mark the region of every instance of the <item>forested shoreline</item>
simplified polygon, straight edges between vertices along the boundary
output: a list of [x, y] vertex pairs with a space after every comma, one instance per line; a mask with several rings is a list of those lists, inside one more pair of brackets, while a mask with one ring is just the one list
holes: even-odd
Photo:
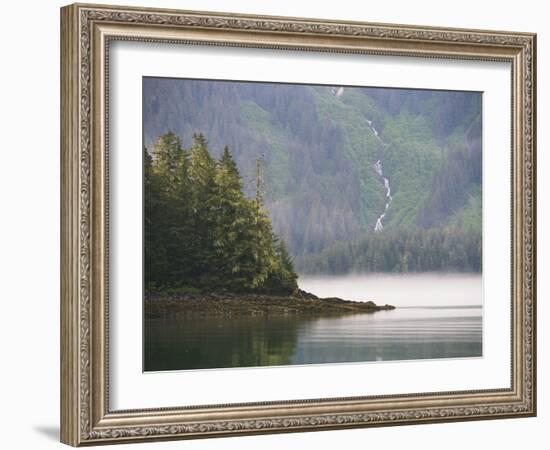
[[251, 292], [290, 295], [297, 289], [298, 272], [305, 274], [336, 274], [382, 272], [482, 272], [482, 241], [480, 233], [475, 229], [461, 224], [427, 229], [402, 227], [378, 233], [366, 233], [349, 240], [337, 240], [318, 252], [299, 255], [293, 259], [289, 254], [284, 243], [273, 230], [271, 220], [263, 199], [260, 165], [255, 172], [256, 195], [250, 199], [244, 194], [242, 178], [229, 148], [225, 147], [221, 157], [216, 159], [211, 156], [205, 135], [194, 134], [192, 146], [184, 148], [179, 137], [171, 131], [158, 138], [151, 152], [144, 148], [144, 233], [145, 287], [147, 292], [184, 293], [196, 293], [202, 291]]
[[261, 181], [258, 166], [256, 196], [250, 200], [243, 194], [243, 182], [229, 148], [225, 147], [221, 157], [216, 160], [210, 154], [206, 139], [202, 134], [194, 134], [191, 148], [183, 148], [180, 138], [171, 131], [159, 137], [151, 153], [145, 148], [143, 153], [144, 175], [144, 250], [146, 291], [183, 292], [196, 292], [203, 289], [242, 292], [248, 291], [290, 294], [297, 288], [297, 277], [284, 243], [273, 231], [268, 213], [264, 207], [261, 189]]
[[380, 233], [370, 233], [348, 241], [337, 241], [318, 253], [306, 255], [295, 260], [298, 272], [305, 274], [328, 274], [335, 275], [353, 273], [388, 272], [400, 273], [419, 272], [482, 272], [482, 239], [479, 233], [467, 228], [447, 227], [446, 228], [418, 229], [414, 230], [404, 229], [390, 230]]

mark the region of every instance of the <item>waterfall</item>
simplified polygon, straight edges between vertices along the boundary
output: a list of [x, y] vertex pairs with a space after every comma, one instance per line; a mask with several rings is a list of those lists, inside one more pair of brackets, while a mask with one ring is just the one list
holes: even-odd
[[[377, 219], [374, 228], [374, 232], [379, 232], [383, 230], [383, 220], [389, 207], [392, 200], [390, 183], [388, 178], [384, 176], [383, 168], [382, 164], [382, 160], [378, 160], [374, 165], [374, 169], [377, 174], [381, 179], [384, 185], [386, 192], [386, 201], [384, 210]], [[367, 119], [368, 126], [373, 132], [376, 138], [381, 141], [381, 139], [378, 132], [374, 126], [371, 120]]]
[[[374, 229], [375, 232], [379, 232], [383, 230], [383, 220], [390, 205], [392, 201], [391, 190], [389, 179], [385, 177], [383, 171], [382, 160], [378, 160], [374, 165], [374, 169], [383, 182], [386, 193], [386, 201], [384, 210], [378, 217], [375, 224]], [[373, 121], [367, 118], [366, 120], [369, 127], [373, 133], [376, 138], [381, 142], [383, 142], [379, 135], [378, 131], [373, 124]], [[344, 87], [332, 87], [331, 90], [332, 95], [336, 97], [340, 97], [344, 91]]]
[[336, 97], [340, 97], [343, 95], [344, 91], [344, 87], [332, 87], [331, 90], [332, 95]]

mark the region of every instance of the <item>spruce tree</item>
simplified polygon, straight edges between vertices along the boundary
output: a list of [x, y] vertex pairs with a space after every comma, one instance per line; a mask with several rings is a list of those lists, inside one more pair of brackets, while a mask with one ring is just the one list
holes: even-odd
[[193, 276], [196, 282], [202, 285], [212, 284], [218, 284], [220, 279], [217, 264], [217, 257], [215, 248], [216, 202], [216, 196], [217, 190], [215, 181], [216, 173], [216, 163], [209, 153], [205, 137], [201, 134], [194, 134], [193, 143], [189, 153], [190, 162], [188, 171], [192, 194], [192, 215], [190, 221], [192, 225], [192, 231], [189, 237], [194, 259], [193, 264]]
[[151, 289], [159, 287], [166, 275], [168, 264], [165, 250], [164, 235], [165, 231], [164, 226], [166, 219], [164, 216], [165, 206], [159, 179], [153, 170], [153, 160], [145, 147], [143, 153], [144, 203], [144, 276], [145, 286]]
[[[149, 167], [145, 164], [145, 170], [149, 172], [158, 196], [157, 207], [154, 211], [145, 210], [146, 220], [154, 230], [154, 247], [150, 251], [160, 253], [163, 258], [156, 263], [159, 273], [157, 282], [159, 286], [167, 285], [174, 286], [184, 284], [189, 274], [190, 264], [194, 256], [189, 252], [187, 240], [191, 225], [189, 221], [191, 216], [190, 205], [190, 196], [191, 192], [188, 174], [188, 156], [182, 147], [179, 137], [170, 131], [159, 138], [153, 149], [152, 156], [148, 161]], [[148, 187], [146, 183], [145, 190], [147, 199]]]
[[261, 288], [268, 278], [272, 271], [276, 269], [277, 262], [273, 244], [274, 235], [271, 227], [271, 223], [263, 202], [263, 189], [261, 160], [257, 158], [256, 169], [256, 194], [254, 202], [254, 209], [252, 233], [252, 253], [255, 266], [255, 270], [251, 283], [251, 287], [255, 289]]
[[205, 137], [201, 134], [194, 134], [192, 147], [188, 151], [182, 147], [180, 139], [171, 131], [159, 138], [152, 151], [152, 156], [144, 149], [143, 159], [145, 198], [144, 202], [145, 280], [147, 289], [202, 288], [214, 290], [222, 288], [234, 291], [253, 290], [267, 292], [291, 293], [297, 286], [292, 261], [284, 245], [273, 232], [270, 219], [263, 202], [260, 161], [257, 165], [257, 191], [254, 199], [247, 199], [243, 192], [243, 183], [236, 164], [227, 146], [218, 162], [211, 157]]
[[235, 162], [227, 145], [218, 163], [215, 180], [216, 186], [215, 208], [217, 216], [214, 244], [216, 250], [218, 265], [225, 287], [237, 289], [247, 285], [250, 274], [247, 270], [247, 261], [251, 255], [248, 228], [251, 222], [252, 212], [251, 202], [245, 196], [242, 190], [243, 184]]

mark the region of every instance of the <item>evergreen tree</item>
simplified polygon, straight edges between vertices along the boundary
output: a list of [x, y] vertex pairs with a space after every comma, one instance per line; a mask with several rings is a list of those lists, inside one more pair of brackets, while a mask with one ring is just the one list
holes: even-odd
[[189, 151], [182, 148], [180, 138], [170, 132], [159, 138], [152, 151], [152, 156], [144, 149], [145, 214], [144, 223], [145, 253], [145, 286], [150, 289], [198, 288], [215, 289], [225, 288], [234, 291], [249, 290], [290, 293], [297, 287], [292, 261], [284, 245], [273, 232], [271, 222], [263, 204], [260, 167], [258, 163], [256, 198], [248, 199], [243, 192], [243, 183], [236, 164], [227, 146], [218, 162], [211, 157], [205, 137], [201, 134], [195, 134]]
[[275, 236], [272, 230], [271, 223], [267, 212], [264, 207], [263, 198], [263, 191], [261, 160], [257, 158], [256, 169], [256, 194], [254, 202], [253, 227], [251, 228], [252, 234], [252, 252], [255, 268], [251, 283], [252, 288], [257, 289], [261, 287], [267, 280], [271, 273], [275, 271], [278, 263], [273, 244]]
[[[145, 157], [144, 169], [146, 173], [145, 196], [145, 220], [149, 228], [149, 233], [146, 226], [146, 245], [146, 254], [149, 247], [149, 253], [162, 255], [149, 262], [158, 273], [154, 284], [158, 286], [178, 284], [178, 280], [184, 279], [190, 269], [190, 262], [193, 256], [188, 247], [188, 235], [192, 225], [189, 221], [191, 214], [190, 208], [191, 190], [188, 177], [188, 155], [182, 147], [180, 139], [170, 131], [159, 138], [153, 149], [151, 158], [147, 153]], [[152, 205], [147, 205], [152, 202], [156, 207], [151, 209]], [[148, 267], [146, 257], [146, 272]]]
[[193, 275], [201, 283], [219, 276], [217, 272], [217, 262], [215, 246], [215, 232], [216, 218], [215, 199], [217, 191], [215, 180], [216, 174], [216, 163], [209, 154], [205, 137], [201, 134], [194, 134], [193, 139], [193, 144], [189, 152], [190, 163], [188, 173], [192, 188], [192, 208], [190, 222], [194, 228], [188, 237], [194, 260], [193, 269]]
[[275, 253], [275, 268], [269, 275], [265, 283], [265, 288], [268, 290], [283, 294], [289, 294], [297, 289], [297, 274], [295, 273], [292, 259], [287, 251], [285, 243], [274, 235], [273, 241], [273, 245]]
[[163, 278], [168, 263], [165, 250], [163, 225], [166, 221], [164, 203], [160, 183], [153, 170], [153, 161], [146, 148], [143, 148], [144, 189], [145, 193], [144, 198], [144, 261], [145, 271], [144, 275], [145, 286], [156, 287], [157, 283]]
[[237, 288], [247, 285], [251, 274], [247, 272], [247, 260], [251, 260], [251, 248], [248, 229], [251, 225], [252, 211], [251, 202], [244, 196], [242, 180], [228, 147], [226, 146], [218, 164], [215, 178], [216, 186], [215, 207], [217, 220], [216, 225], [216, 233], [214, 242], [221, 278], [229, 288]]
[[167, 133], [159, 137], [159, 138], [153, 149], [154, 168], [157, 175], [158, 174], [162, 182], [167, 186], [167, 190], [177, 182], [176, 178], [181, 161], [183, 150], [180, 138], [171, 131], [168, 131]]

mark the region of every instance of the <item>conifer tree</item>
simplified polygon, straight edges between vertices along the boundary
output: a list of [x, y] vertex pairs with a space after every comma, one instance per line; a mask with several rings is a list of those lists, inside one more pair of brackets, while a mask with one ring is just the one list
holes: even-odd
[[145, 286], [156, 287], [162, 278], [167, 266], [167, 261], [164, 242], [163, 243], [164, 233], [163, 225], [166, 220], [163, 216], [165, 210], [159, 180], [156, 176], [153, 170], [153, 161], [146, 148], [143, 148], [144, 189], [145, 193], [144, 198], [144, 268]]
[[215, 246], [216, 200], [217, 189], [215, 180], [216, 176], [216, 163], [209, 153], [205, 137], [201, 134], [194, 134], [193, 143], [189, 151], [190, 159], [189, 172], [189, 179], [192, 185], [192, 213], [191, 222], [194, 229], [189, 237], [194, 259], [193, 276], [202, 284], [207, 280], [217, 283], [219, 278]]
[[[166, 284], [177, 285], [179, 280], [184, 279], [188, 273], [193, 256], [188, 247], [188, 235], [192, 225], [189, 221], [191, 214], [190, 208], [191, 190], [188, 175], [188, 155], [182, 147], [179, 137], [170, 131], [159, 138], [153, 149], [152, 156], [148, 161], [151, 165], [148, 169], [158, 191], [159, 198], [157, 210], [148, 214], [146, 209], [146, 220], [150, 222], [154, 229], [155, 246], [151, 251], [162, 253], [164, 262], [157, 268], [160, 272], [157, 284], [161, 286]], [[145, 188], [147, 198], [147, 184]]]
[[159, 137], [159, 138], [153, 149], [154, 170], [159, 176], [162, 182], [169, 186], [173, 186], [176, 181], [177, 172], [181, 161], [183, 150], [180, 138], [171, 131], [168, 131], [167, 133]]
[[242, 190], [243, 184], [235, 162], [227, 145], [218, 163], [215, 180], [217, 191], [215, 201], [215, 207], [217, 216], [215, 241], [214, 241], [220, 273], [228, 288], [242, 287], [247, 284], [247, 280], [250, 276], [250, 272], [247, 268], [247, 262], [251, 257], [251, 252], [248, 229], [251, 223], [252, 213], [252, 204], [245, 196]]
[[252, 246], [253, 244], [252, 252], [255, 268], [254, 274], [251, 283], [251, 287], [256, 289], [261, 287], [265, 283], [269, 276], [276, 268], [277, 263], [273, 245], [273, 241], [274, 237], [269, 217], [264, 207], [262, 189], [263, 189], [261, 160], [257, 158], [256, 167], [256, 194], [254, 204], [253, 227]]
[[251, 290], [290, 293], [297, 287], [297, 277], [290, 257], [284, 245], [273, 232], [270, 219], [263, 203], [261, 169], [259, 161], [257, 172], [257, 191], [254, 199], [247, 199], [243, 192], [243, 183], [236, 164], [227, 146], [217, 162], [210, 155], [205, 137], [201, 134], [195, 134], [190, 150], [183, 149], [179, 138], [170, 132], [160, 137], [153, 149], [152, 156], [144, 149], [145, 215], [144, 222], [146, 287], [158, 289], [197, 287], [211, 289], [225, 288], [235, 291]]
[[279, 239], [276, 235], [273, 235], [273, 246], [275, 254], [275, 266], [265, 283], [265, 289], [281, 294], [290, 294], [297, 289], [297, 275], [294, 270], [293, 262], [286, 248], [284, 241]]

